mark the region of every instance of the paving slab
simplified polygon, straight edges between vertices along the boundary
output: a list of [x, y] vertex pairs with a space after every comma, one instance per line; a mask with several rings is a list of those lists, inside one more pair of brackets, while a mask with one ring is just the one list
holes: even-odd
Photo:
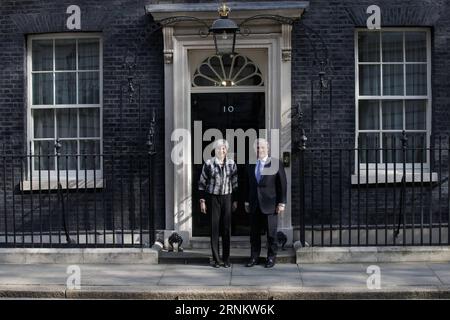
[[65, 285], [68, 276], [66, 266], [54, 265], [50, 266], [46, 265], [46, 267], [33, 265], [11, 265], [7, 266], [3, 265], [0, 268], [0, 284], [3, 285]]
[[408, 266], [396, 265], [382, 265], [378, 265], [380, 268], [380, 273], [383, 278], [388, 279], [392, 279], [396, 282], [396, 279], [404, 279], [404, 281], [413, 281], [410, 283], [415, 284], [414, 278], [421, 278], [423, 282], [427, 278], [438, 279], [435, 272], [430, 268], [426, 265], [412, 265]]
[[248, 286], [271, 287], [302, 287], [302, 281], [299, 273], [298, 275], [289, 277], [273, 275], [257, 276], [233, 276], [231, 280], [231, 286]]
[[65, 288], [67, 276], [67, 264], [14, 265], [0, 265], [0, 298], [79, 298], [150, 299], [201, 299], [205, 298], [228, 299], [334, 299], [367, 298], [371, 299], [396, 298], [450, 298], [450, 263], [383, 263], [377, 264], [381, 269], [381, 290], [368, 290], [367, 285], [368, 274], [366, 270], [370, 263], [334, 264], [279, 264], [268, 270], [261, 265], [248, 268], [241, 264], [233, 264], [231, 268], [213, 268], [209, 265], [180, 265], [176, 264], [160, 265], [109, 264], [81, 265], [81, 290], [69, 290]]
[[402, 275], [390, 274], [382, 273], [381, 278], [381, 287], [404, 286], [439, 286], [443, 284], [437, 277], [433, 276], [408, 275]]
[[367, 268], [362, 264], [358, 263], [348, 264], [329, 264], [325, 263], [323, 264], [299, 264], [299, 268], [301, 272], [352, 272], [352, 273], [356, 272], [365, 273]]
[[153, 265], [137, 264], [80, 264], [79, 267], [83, 270], [93, 271], [100, 270], [125, 270], [129, 271], [130, 269], [134, 272], [147, 271], [161, 271], [167, 268], [167, 266], [165, 265], [157, 265], [151, 264]]
[[304, 286], [309, 287], [318, 287], [322, 286], [331, 287], [367, 287], [367, 275], [362, 274], [358, 273], [348, 272], [302, 272], [301, 276]]
[[[414, 263], [409, 262], [405, 263], [374, 263], [370, 265], [375, 265], [380, 267], [382, 269], [380, 270], [399, 271], [404, 272], [413, 271], [417, 271], [428, 272], [432, 271], [432, 270], [428, 264], [424, 263]], [[450, 265], [448, 265], [447, 269], [450, 270]]]
[[82, 285], [95, 286], [129, 286], [152, 285], [157, 285], [160, 280], [161, 280], [163, 272], [157, 273], [152, 272], [148, 274], [143, 273], [137, 274], [132, 274], [125, 272], [109, 272], [111, 273], [98, 275], [98, 274], [85, 275], [87, 274], [82, 275], [81, 282]]
[[203, 287], [212, 286], [226, 286], [230, 285], [231, 277], [193, 277], [189, 278], [181, 277], [164, 277], [159, 281], [158, 285], [165, 286], [182, 286], [180, 287], [189, 286]]
[[157, 285], [164, 286], [229, 286], [231, 279], [231, 268], [219, 268], [205, 267], [201, 266], [197, 268], [190, 266], [185, 267], [184, 265], [168, 265]]
[[450, 263], [429, 263], [428, 266], [433, 272], [436, 277], [441, 281], [444, 286], [449, 285], [450, 285]]
[[233, 276], [269, 276], [278, 274], [282, 274], [287, 277], [288, 276], [294, 276], [299, 275], [299, 267], [295, 264], [278, 264], [271, 268], [265, 268], [263, 264], [261, 264], [250, 268], [240, 265], [232, 265], [232, 272]]
[[429, 268], [433, 270], [433, 271], [450, 272], [450, 263], [428, 263]]
[[443, 285], [450, 285], [450, 276], [448, 275], [443, 275], [439, 273], [441, 272], [436, 272], [436, 274], [438, 278], [442, 284]]
[[164, 276], [192, 276], [215, 275], [230, 275], [232, 268], [225, 268], [221, 266], [220, 268], [214, 268], [211, 266], [203, 266], [181, 265], [166, 265], [164, 272]]
[[97, 276], [95, 275], [102, 276], [125, 276], [129, 275], [133, 277], [138, 277], [157, 276], [162, 274], [166, 268], [164, 267], [154, 268], [140, 269], [136, 269], [129, 266], [125, 267], [117, 268], [110, 268], [108, 265], [103, 268], [87, 268], [81, 264], [80, 268], [82, 276]]

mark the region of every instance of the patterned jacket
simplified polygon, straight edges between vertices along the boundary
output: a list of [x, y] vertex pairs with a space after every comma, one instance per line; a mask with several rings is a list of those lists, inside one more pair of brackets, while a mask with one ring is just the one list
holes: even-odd
[[223, 195], [232, 194], [234, 199], [238, 186], [238, 175], [237, 166], [233, 159], [226, 158], [224, 167], [220, 166], [218, 159], [216, 157], [209, 159], [204, 163], [198, 185], [198, 188], [201, 194], [200, 197], [204, 198], [205, 194]]

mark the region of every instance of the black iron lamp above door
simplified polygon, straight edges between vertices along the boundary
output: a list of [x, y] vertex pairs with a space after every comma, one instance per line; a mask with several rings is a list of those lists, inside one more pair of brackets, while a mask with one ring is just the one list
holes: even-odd
[[237, 24], [232, 20], [228, 17], [230, 9], [224, 2], [218, 10], [220, 18], [214, 21], [212, 25], [208, 31], [213, 34], [214, 41], [217, 55], [233, 55], [235, 51], [236, 34], [240, 30]]

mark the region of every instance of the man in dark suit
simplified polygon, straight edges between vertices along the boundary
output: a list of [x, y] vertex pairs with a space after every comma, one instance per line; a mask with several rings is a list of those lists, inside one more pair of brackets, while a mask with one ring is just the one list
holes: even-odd
[[267, 140], [261, 138], [256, 140], [254, 145], [257, 157], [258, 158], [256, 164], [250, 164], [247, 169], [247, 175], [248, 187], [245, 208], [246, 212], [250, 213], [251, 233], [250, 237], [251, 243], [251, 257], [246, 266], [251, 267], [259, 263], [259, 259], [261, 248], [261, 231], [264, 227], [267, 235], [267, 258], [265, 267], [270, 268], [275, 265], [278, 246], [276, 239], [278, 220], [278, 214], [283, 215], [287, 199], [287, 184], [285, 171], [282, 162], [278, 159], [269, 157], [269, 144]]

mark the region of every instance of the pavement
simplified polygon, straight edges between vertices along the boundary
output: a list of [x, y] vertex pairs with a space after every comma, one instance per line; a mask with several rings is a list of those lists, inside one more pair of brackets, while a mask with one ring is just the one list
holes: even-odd
[[[295, 264], [291, 263], [277, 264], [273, 269], [267, 269], [260, 265], [250, 268], [235, 262], [231, 268], [213, 268], [207, 264], [160, 264], [156, 265], [130, 264], [82, 264], [74, 275], [68, 272], [68, 265], [56, 264], [0, 264], [0, 298], [12, 298], [103, 299], [287, 299], [401, 299], [405, 298], [422, 299], [450, 299], [450, 263], [380, 263], [367, 269], [372, 264]], [[379, 282], [373, 281], [375, 276], [370, 270], [379, 270]], [[73, 280], [80, 273], [79, 282], [67, 280], [69, 276]], [[81, 285], [78, 287], [67, 287], [67, 283], [71, 285]]]

